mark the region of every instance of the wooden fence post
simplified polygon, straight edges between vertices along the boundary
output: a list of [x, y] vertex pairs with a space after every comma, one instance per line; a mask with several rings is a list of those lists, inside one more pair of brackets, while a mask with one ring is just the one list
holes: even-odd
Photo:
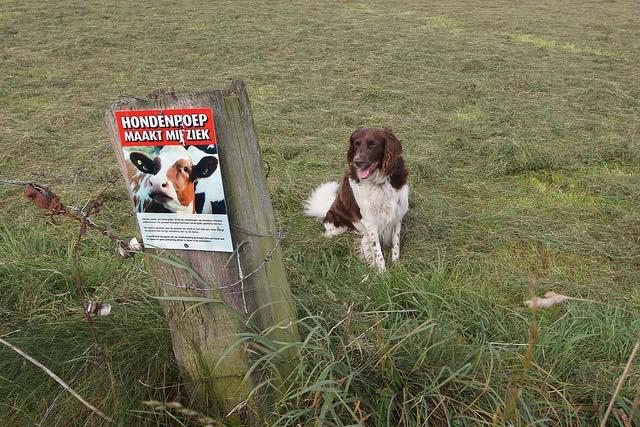
[[[272, 205], [262, 172], [258, 146], [246, 88], [242, 81], [234, 81], [228, 87], [195, 94], [159, 93], [145, 98], [121, 98], [106, 114], [106, 121], [120, 169], [130, 192], [125, 163], [115, 118], [115, 111], [128, 110], [210, 107], [213, 113], [231, 234], [239, 261], [231, 253], [179, 250], [169, 251], [194, 269], [214, 291], [197, 291], [174, 286], [190, 287], [194, 285], [194, 277], [186, 270], [161, 261], [156, 256], [146, 256], [147, 269], [155, 276], [162, 294], [169, 297], [206, 297], [222, 300], [226, 304], [195, 304], [184, 301], [164, 299], [162, 305], [170, 327], [174, 352], [179, 365], [190, 386], [193, 403], [210, 414], [227, 414], [244, 401], [258, 379], [255, 375], [244, 380], [251, 362], [241, 345], [229, 352], [231, 345], [239, 339], [235, 335], [246, 331], [246, 318], [260, 330], [278, 325], [268, 337], [287, 343], [298, 339], [295, 310], [287, 280]], [[254, 418], [245, 412], [244, 417]]]

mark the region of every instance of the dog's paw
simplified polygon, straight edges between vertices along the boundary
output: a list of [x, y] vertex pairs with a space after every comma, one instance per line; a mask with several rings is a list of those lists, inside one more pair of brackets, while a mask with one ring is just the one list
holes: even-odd
[[380, 259], [377, 259], [375, 263], [369, 264], [371, 268], [373, 268], [379, 272], [384, 272], [386, 271], [386, 267], [385, 263], [384, 258]]
[[338, 227], [331, 223], [324, 223], [324, 226], [325, 230], [323, 234], [325, 237], [329, 238], [343, 233], [347, 231], [348, 231], [347, 227], [342, 226]]

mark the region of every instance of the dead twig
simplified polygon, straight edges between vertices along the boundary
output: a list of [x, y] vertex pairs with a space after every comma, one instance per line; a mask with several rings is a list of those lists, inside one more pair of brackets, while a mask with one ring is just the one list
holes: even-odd
[[[90, 216], [96, 213], [99, 209], [101, 202], [97, 204], [92, 205], [95, 211], [90, 210], [86, 212], [79, 208], [65, 206], [61, 201], [58, 195], [53, 192], [46, 187], [39, 184], [28, 182], [26, 185], [24, 193], [27, 198], [31, 199], [36, 206], [47, 211], [51, 216], [62, 215], [75, 220], [83, 224], [85, 228], [90, 228], [99, 232], [113, 241], [121, 241], [123, 240], [113, 233], [111, 229], [97, 224], [91, 220]], [[110, 186], [107, 186], [100, 193], [101, 196]]]
[[[538, 301], [535, 297], [536, 291], [536, 281], [534, 276], [530, 283], [529, 290], [531, 298], [531, 305], [529, 306], [531, 311], [530, 338], [527, 346], [527, 350], [524, 356], [523, 367], [518, 373], [514, 373], [511, 379], [509, 390], [504, 406], [504, 422], [513, 418], [515, 414], [517, 400], [519, 397], [525, 384], [526, 374], [533, 360], [533, 354], [538, 340], [539, 332], [536, 317], [536, 313], [538, 306]], [[495, 422], [495, 413], [494, 420]]]
[[59, 377], [45, 366], [32, 357], [13, 345], [1, 338], [0, 339], [0, 343], [8, 347], [42, 370], [59, 384], [77, 399], [85, 406], [102, 418], [112, 423], [113, 423], [113, 420], [104, 414], [95, 407], [85, 400], [66, 383]]
[[51, 216], [58, 215], [62, 215], [74, 219], [80, 223], [78, 235], [74, 247], [74, 251], [73, 262], [77, 292], [83, 315], [83, 320], [88, 322], [90, 331], [96, 346], [102, 354], [102, 359], [106, 366], [110, 369], [106, 354], [98, 341], [97, 332], [92, 322], [92, 315], [89, 304], [85, 303], [85, 293], [82, 284], [80, 268], [80, 263], [81, 259], [80, 250], [82, 239], [86, 234], [89, 228], [97, 230], [114, 241], [121, 242], [119, 238], [112, 233], [110, 229], [98, 225], [91, 220], [91, 216], [99, 212], [102, 202], [102, 195], [110, 186], [110, 184], [101, 190], [85, 210], [77, 208], [76, 209], [65, 206], [61, 201], [59, 196], [47, 188], [41, 185], [33, 183], [26, 184], [24, 193], [27, 198], [31, 199], [36, 206], [48, 212]]
[[606, 411], [600, 424], [600, 427], [604, 427], [611, 412], [617, 396], [619, 393], [623, 383], [628, 374], [634, 359], [640, 346], [640, 338], [639, 336], [631, 353], [623, 371], [619, 379]]

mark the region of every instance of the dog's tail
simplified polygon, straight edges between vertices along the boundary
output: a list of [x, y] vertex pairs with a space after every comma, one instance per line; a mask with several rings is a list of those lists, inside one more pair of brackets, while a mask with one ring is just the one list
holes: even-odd
[[338, 182], [328, 182], [322, 184], [315, 189], [305, 204], [305, 209], [304, 213], [309, 216], [321, 218], [324, 218], [336, 198], [339, 186]]

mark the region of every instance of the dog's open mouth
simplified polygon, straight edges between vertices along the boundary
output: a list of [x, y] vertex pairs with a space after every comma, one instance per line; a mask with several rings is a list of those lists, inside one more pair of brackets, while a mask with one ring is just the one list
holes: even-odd
[[367, 179], [375, 170], [377, 167], [378, 163], [377, 161], [372, 163], [369, 167], [365, 168], [360, 168], [356, 170], [357, 177], [360, 179]]

